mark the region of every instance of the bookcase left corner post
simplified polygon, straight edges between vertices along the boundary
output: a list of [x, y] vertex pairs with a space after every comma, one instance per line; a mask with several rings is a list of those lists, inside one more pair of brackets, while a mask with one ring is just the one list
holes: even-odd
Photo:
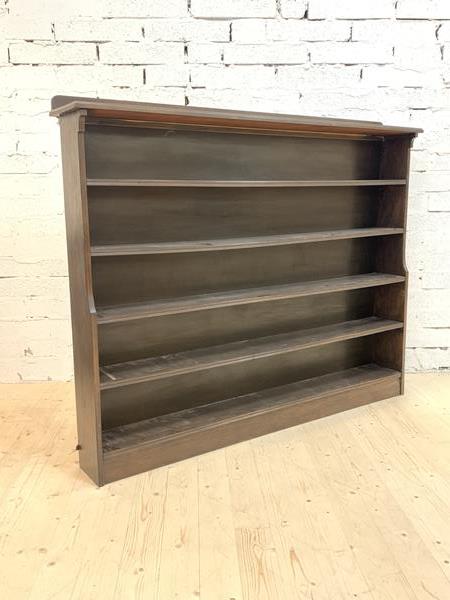
[[70, 291], [75, 387], [77, 415], [78, 441], [80, 468], [98, 485], [103, 485], [102, 444], [98, 344], [96, 313], [92, 285], [87, 188], [86, 183], [85, 130], [86, 110], [76, 110], [59, 116], [61, 135], [61, 144], [65, 205], [65, 213]]

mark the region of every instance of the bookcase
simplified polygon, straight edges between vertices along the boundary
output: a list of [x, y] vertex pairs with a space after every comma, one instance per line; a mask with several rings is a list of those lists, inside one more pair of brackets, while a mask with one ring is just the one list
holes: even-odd
[[52, 114], [60, 119], [70, 286], [80, 466], [96, 484], [100, 485], [197, 454], [402, 393], [403, 387], [407, 272], [404, 257], [410, 144], [420, 129], [388, 126], [375, 122], [183, 107], [143, 103], [57, 96], [52, 99]]

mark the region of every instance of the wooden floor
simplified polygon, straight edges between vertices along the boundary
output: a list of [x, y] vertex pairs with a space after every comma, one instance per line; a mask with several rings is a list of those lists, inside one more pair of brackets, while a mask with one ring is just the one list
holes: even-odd
[[0, 385], [0, 598], [6, 600], [115, 600], [119, 599], [198, 600], [355, 600], [450, 600], [450, 374], [409, 375], [406, 395], [234, 446], [97, 489], [77, 468], [73, 390], [70, 384]]

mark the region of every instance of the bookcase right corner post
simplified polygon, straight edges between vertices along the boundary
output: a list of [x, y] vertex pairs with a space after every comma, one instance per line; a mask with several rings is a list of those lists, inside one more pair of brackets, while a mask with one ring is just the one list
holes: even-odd
[[410, 165], [410, 151], [416, 134], [407, 134], [402, 136], [386, 138], [383, 142], [380, 163], [380, 179], [406, 179], [406, 186], [388, 186], [380, 190], [377, 219], [377, 225], [381, 227], [397, 227], [403, 229], [403, 235], [382, 239], [376, 250], [376, 271], [393, 273], [404, 276], [404, 281], [390, 286], [382, 286], [376, 289], [374, 295], [374, 313], [379, 317], [403, 322], [403, 329], [386, 332], [374, 337], [373, 360], [377, 364], [400, 372], [400, 392], [404, 394], [405, 378], [405, 357], [408, 281], [408, 272], [405, 248]]

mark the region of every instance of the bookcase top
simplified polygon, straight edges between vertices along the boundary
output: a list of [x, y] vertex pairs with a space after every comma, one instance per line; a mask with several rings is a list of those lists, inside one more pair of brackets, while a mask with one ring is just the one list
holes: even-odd
[[390, 136], [407, 135], [414, 136], [421, 132], [420, 128], [385, 125], [380, 122], [318, 117], [273, 113], [256, 112], [173, 105], [117, 100], [57, 95], [52, 98], [50, 116], [60, 117], [75, 111], [86, 111], [88, 116], [109, 119], [143, 121], [187, 125], [195, 125], [263, 130], [302, 132], [364, 136]]

